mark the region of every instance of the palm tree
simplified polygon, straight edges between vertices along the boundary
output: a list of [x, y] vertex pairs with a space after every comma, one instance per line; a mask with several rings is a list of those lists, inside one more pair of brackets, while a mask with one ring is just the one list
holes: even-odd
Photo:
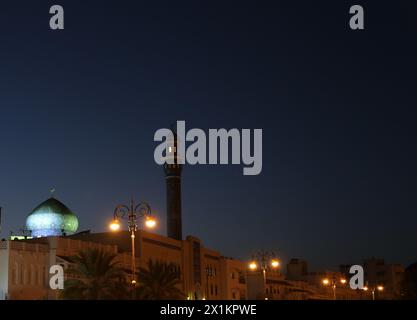
[[174, 263], [167, 264], [157, 261], [149, 260], [147, 268], [139, 268], [139, 278], [138, 297], [147, 300], [165, 300], [184, 299], [185, 295], [178, 287], [181, 283], [179, 273], [176, 269]]
[[129, 298], [128, 287], [126, 284], [126, 274], [124, 270], [120, 268], [115, 260], [116, 255], [97, 249], [88, 249], [79, 252], [77, 256], [72, 257], [73, 266], [66, 272], [72, 277], [65, 281], [63, 295], [63, 299], [90, 300], [96, 300], [103, 299], [105, 300]]

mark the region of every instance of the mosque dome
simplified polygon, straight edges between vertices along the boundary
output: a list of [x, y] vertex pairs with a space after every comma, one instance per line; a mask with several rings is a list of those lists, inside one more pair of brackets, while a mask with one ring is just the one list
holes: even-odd
[[78, 219], [75, 214], [71, 212], [69, 208], [55, 198], [50, 198], [35, 208], [27, 217], [26, 224], [27, 229], [31, 231], [32, 237], [37, 237], [60, 236], [64, 234], [68, 235], [76, 232], [78, 228]]

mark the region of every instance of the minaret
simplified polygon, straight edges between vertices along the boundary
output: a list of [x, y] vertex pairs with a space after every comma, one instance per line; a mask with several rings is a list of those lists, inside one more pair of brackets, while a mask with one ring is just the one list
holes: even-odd
[[174, 159], [174, 163], [172, 164], [165, 163], [164, 168], [166, 180], [167, 202], [167, 231], [168, 237], [173, 239], [182, 240], [182, 226], [181, 184], [182, 164], [178, 163], [178, 156], [177, 152], [178, 148], [178, 142], [177, 135], [174, 131], [174, 141], [167, 141], [167, 159]]

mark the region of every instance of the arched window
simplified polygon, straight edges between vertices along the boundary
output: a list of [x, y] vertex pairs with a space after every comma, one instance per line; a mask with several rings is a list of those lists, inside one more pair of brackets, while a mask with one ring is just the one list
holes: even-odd
[[25, 269], [23, 263], [20, 268], [21, 272], [20, 270], [20, 280], [19, 284], [22, 285], [24, 285], [25, 279]]
[[36, 266], [35, 269], [35, 280], [34, 278], [35, 285], [39, 285], [39, 266]]
[[32, 284], [32, 273], [33, 265], [30, 265], [28, 270], [27, 271], [27, 284], [30, 285]]
[[19, 273], [18, 264], [16, 263], [15, 262], [13, 266], [12, 283], [15, 285], [19, 284], [18, 283]]
[[43, 266], [38, 266], [39, 274], [39, 280], [38, 284], [42, 286], [44, 282], [44, 279]]
[[47, 285], [48, 284], [47, 281], [48, 277], [47, 276], [46, 266], [43, 266], [42, 269], [42, 283], [43, 285]]
[[32, 278], [31, 283], [32, 285], [36, 285], [36, 266], [32, 265], [31, 266], [31, 280]]

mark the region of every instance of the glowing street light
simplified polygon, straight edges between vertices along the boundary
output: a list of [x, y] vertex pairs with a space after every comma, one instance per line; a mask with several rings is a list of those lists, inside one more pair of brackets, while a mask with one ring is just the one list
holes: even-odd
[[249, 269], [254, 271], [254, 269], [255, 271], [258, 267], [256, 262], [251, 262], [249, 265]]
[[153, 217], [147, 216], [146, 218], [145, 225], [150, 229], [154, 228], [155, 227], [157, 223], [155, 219]]
[[363, 290], [366, 291], [370, 290], [371, 292], [372, 296], [372, 300], [376, 300], [375, 293], [375, 291], [380, 291], [381, 293], [384, 289], [384, 286], [380, 285], [375, 286], [377, 287], [371, 287], [369, 290], [369, 287], [367, 286], [363, 287]]
[[274, 258], [271, 262], [272, 269], [273, 268], [278, 268], [280, 265], [279, 261], [275, 259]]
[[280, 265], [280, 263], [275, 254], [271, 252], [263, 251], [259, 251], [252, 255], [252, 259], [248, 266], [251, 271], [255, 271], [259, 269], [262, 270], [263, 277], [264, 283], [265, 289], [266, 287], [266, 271], [269, 269], [278, 269]]
[[112, 231], [117, 231], [119, 230], [121, 226], [119, 221], [118, 220], [114, 220], [110, 223], [109, 227], [111, 230]]
[[265, 282], [266, 282], [266, 271], [268, 268], [275, 269], [279, 268], [280, 264], [278, 259], [275, 258], [275, 254], [264, 251], [260, 251], [253, 255], [252, 260], [249, 264], [249, 269], [253, 271], [257, 270], [259, 266], [263, 273]]
[[[333, 299], [336, 300], [336, 291], [338, 280], [335, 275], [334, 275], [331, 280], [327, 278], [323, 279], [322, 282], [324, 286], [327, 286], [331, 284], [333, 292]], [[339, 281], [342, 285], [345, 285], [347, 282], [347, 280], [343, 278], [340, 278]]]

